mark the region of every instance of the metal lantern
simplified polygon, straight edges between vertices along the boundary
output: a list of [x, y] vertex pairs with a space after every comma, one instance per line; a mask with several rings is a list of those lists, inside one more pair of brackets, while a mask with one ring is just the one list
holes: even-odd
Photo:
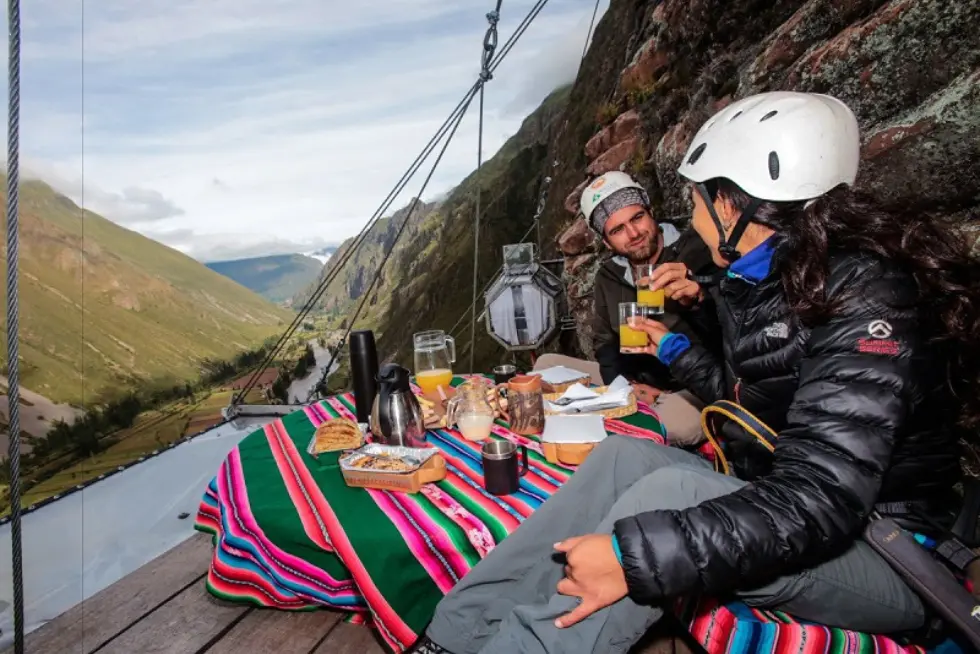
[[560, 278], [543, 266], [537, 259], [535, 244], [522, 243], [503, 246], [503, 268], [485, 293], [485, 308], [484, 313], [488, 334], [509, 351], [535, 350], [545, 344], [560, 328], [560, 318], [563, 314], [564, 292]]

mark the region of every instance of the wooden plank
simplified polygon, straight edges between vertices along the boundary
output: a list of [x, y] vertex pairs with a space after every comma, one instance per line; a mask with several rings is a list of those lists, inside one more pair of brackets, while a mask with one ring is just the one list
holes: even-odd
[[345, 614], [335, 611], [322, 611], [295, 613], [270, 609], [255, 609], [247, 615], [214, 645], [206, 650], [207, 654], [240, 654], [245, 651], [251, 654], [309, 654], [339, 622]]
[[[31, 652], [58, 652], [66, 654], [84, 654], [92, 651], [193, 581], [203, 585], [203, 576], [209, 567], [211, 552], [210, 535], [197, 534], [57, 617], [31, 633], [25, 638], [25, 650]], [[12, 652], [14, 648], [8, 647], [3, 653]]]
[[203, 651], [238, 623], [252, 608], [239, 604], [233, 604], [216, 599], [208, 593], [202, 581], [195, 583], [162, 606], [134, 624], [97, 652], [101, 654], [188, 654]]
[[386, 651], [379, 642], [374, 630], [365, 626], [340, 623], [332, 630], [324, 641], [314, 650], [309, 654], [385, 654]]

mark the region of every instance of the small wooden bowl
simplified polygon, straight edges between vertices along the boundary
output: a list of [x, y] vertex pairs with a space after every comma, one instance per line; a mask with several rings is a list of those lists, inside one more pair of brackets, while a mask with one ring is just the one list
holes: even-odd
[[551, 463], [561, 463], [569, 465], [580, 465], [589, 455], [595, 447], [597, 443], [563, 443], [559, 444], [546, 442], [542, 442], [542, 450], [547, 461]]

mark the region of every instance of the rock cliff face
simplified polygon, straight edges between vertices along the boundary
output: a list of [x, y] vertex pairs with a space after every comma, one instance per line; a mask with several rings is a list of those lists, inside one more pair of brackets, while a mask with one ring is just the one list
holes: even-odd
[[579, 324], [578, 349], [590, 355], [591, 283], [602, 256], [600, 247], [578, 213], [578, 195], [594, 176], [616, 169], [630, 172], [648, 187], [657, 217], [683, 226], [691, 208], [675, 171], [696, 130], [708, 116], [733, 100], [766, 90], [797, 90], [832, 94], [846, 102], [856, 112], [863, 132], [864, 158], [858, 183], [886, 202], [948, 217], [955, 226], [976, 235], [980, 221], [980, 37], [980, 2], [973, 0], [658, 0], [612, 0], [572, 89], [565, 118], [567, 127], [556, 149], [561, 165], [553, 181], [542, 232], [556, 235], [549, 246], [564, 256], [569, 299]]

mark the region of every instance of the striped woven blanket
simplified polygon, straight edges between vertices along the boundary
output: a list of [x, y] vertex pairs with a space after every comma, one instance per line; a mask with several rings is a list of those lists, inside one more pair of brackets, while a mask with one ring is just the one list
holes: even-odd
[[[575, 468], [546, 462], [537, 440], [511, 433], [503, 422], [496, 425], [492, 437], [528, 445], [531, 465], [518, 493], [501, 498], [483, 490], [480, 450], [451, 430], [429, 431], [429, 442], [440, 449], [447, 462], [448, 476], [414, 495], [346, 486], [333, 453], [314, 459], [305, 450], [318, 424], [338, 416], [354, 418], [353, 400], [350, 394], [333, 397], [284, 417], [247, 436], [228, 456], [205, 492], [194, 527], [214, 535], [215, 550], [207, 578], [208, 591], [222, 599], [287, 610], [339, 609], [350, 613], [351, 620], [373, 625], [390, 648], [399, 653], [412, 644], [432, 616], [437, 603], [452, 586], [569, 478]], [[700, 604], [689, 607], [691, 632], [711, 654], [755, 652], [922, 654], [923, 649], [899, 646], [885, 638], [796, 623], [780, 614], [751, 611], [739, 605]], [[606, 420], [608, 432], [663, 441], [662, 428], [654, 413], [643, 404], [639, 412], [622, 420]]]

